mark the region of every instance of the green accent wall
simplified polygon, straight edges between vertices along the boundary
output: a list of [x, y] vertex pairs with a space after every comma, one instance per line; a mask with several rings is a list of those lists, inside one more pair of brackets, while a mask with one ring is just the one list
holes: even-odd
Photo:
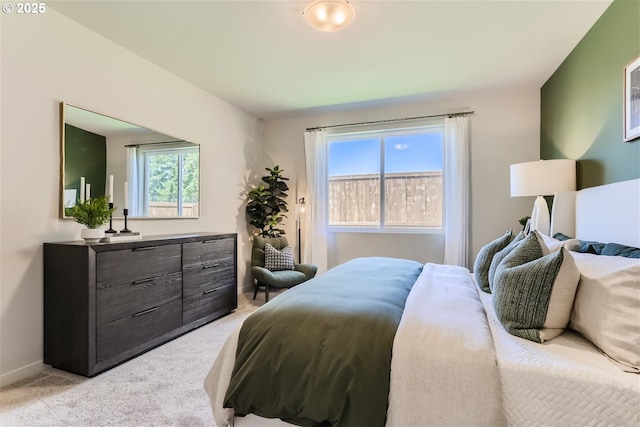
[[106, 137], [75, 127], [71, 125], [65, 124], [65, 148], [64, 152], [65, 160], [65, 177], [64, 189], [76, 189], [76, 197], [79, 198], [80, 192], [80, 177], [84, 176], [86, 184], [91, 184], [91, 198], [103, 196], [105, 192], [106, 178]]
[[578, 189], [633, 179], [640, 177], [640, 139], [625, 143], [623, 136], [623, 103], [624, 67], [640, 54], [640, 0], [615, 0], [543, 86], [541, 90], [541, 137], [540, 154], [542, 159], [570, 158], [578, 160], [577, 179]]

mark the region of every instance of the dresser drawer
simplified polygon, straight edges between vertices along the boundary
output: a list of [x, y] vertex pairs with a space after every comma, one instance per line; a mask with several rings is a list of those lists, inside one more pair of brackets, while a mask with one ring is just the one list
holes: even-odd
[[162, 305], [172, 301], [182, 299], [182, 272], [166, 274], [106, 288], [98, 289], [97, 294], [97, 326], [132, 315], [148, 308]]
[[212, 263], [213, 259], [217, 263], [226, 263], [233, 265], [235, 258], [235, 239], [228, 238], [223, 239], [207, 240], [199, 242], [187, 243], [183, 245], [183, 267], [187, 268]]
[[235, 285], [236, 281], [235, 266], [231, 263], [222, 260], [199, 266], [187, 268], [183, 272], [183, 297], [188, 297], [192, 295], [200, 294], [204, 291], [223, 286]]
[[142, 247], [132, 249], [103, 252], [98, 253], [96, 257], [96, 271], [97, 289], [105, 288], [158, 276], [164, 273], [172, 273], [181, 271], [182, 250], [180, 244]]
[[237, 307], [237, 293], [235, 285], [228, 286], [216, 287], [202, 291], [199, 293], [183, 299], [183, 322], [185, 325], [214, 313], [227, 311], [229, 312]]
[[99, 362], [124, 352], [145, 342], [178, 328], [182, 326], [182, 301], [176, 301], [171, 303], [160, 306], [151, 307], [126, 318], [102, 325], [97, 328], [97, 361]]

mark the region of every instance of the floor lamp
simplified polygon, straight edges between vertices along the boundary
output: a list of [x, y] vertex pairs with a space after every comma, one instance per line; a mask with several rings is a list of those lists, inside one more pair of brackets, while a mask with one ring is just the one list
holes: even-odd
[[302, 218], [306, 210], [306, 206], [304, 197], [301, 197], [296, 205], [296, 220], [297, 238], [298, 260], [299, 263], [302, 263], [301, 252], [302, 243], [301, 236], [301, 226]]
[[548, 205], [543, 196], [554, 195], [561, 191], [576, 191], [576, 161], [568, 159], [558, 159], [554, 160], [544, 160], [515, 164], [511, 165], [510, 169], [511, 197], [537, 196], [531, 216], [531, 231], [536, 230], [546, 235], [550, 234], [550, 218]]

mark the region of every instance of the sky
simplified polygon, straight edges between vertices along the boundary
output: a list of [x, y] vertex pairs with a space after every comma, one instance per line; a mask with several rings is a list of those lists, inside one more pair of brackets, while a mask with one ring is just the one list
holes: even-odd
[[[417, 172], [442, 170], [442, 135], [438, 133], [428, 133], [426, 134], [391, 136], [385, 137], [385, 173], [406, 172]], [[336, 141], [329, 144], [328, 160], [329, 176], [368, 174], [380, 172], [380, 144], [378, 138], [364, 138], [358, 140]]]

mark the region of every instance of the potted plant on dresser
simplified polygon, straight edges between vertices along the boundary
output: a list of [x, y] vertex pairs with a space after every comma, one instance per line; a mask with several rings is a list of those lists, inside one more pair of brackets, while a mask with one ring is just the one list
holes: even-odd
[[81, 237], [86, 241], [90, 243], [97, 242], [105, 237], [105, 230], [98, 227], [100, 227], [108, 222], [116, 207], [109, 208], [108, 196], [100, 196], [102, 197], [90, 198], [83, 202], [78, 202], [70, 211], [70, 215], [77, 222], [86, 226], [81, 231]]

